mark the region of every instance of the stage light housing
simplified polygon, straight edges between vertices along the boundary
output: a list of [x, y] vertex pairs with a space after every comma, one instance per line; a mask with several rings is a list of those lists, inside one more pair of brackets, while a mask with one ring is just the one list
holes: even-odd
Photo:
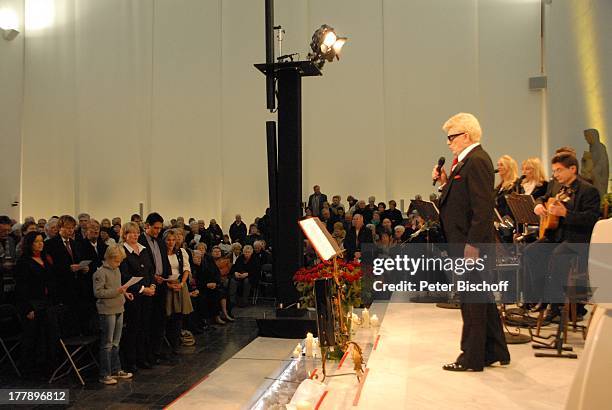
[[308, 56], [311, 61], [316, 64], [319, 69], [322, 68], [326, 61], [331, 62], [336, 58], [339, 61], [342, 48], [348, 39], [347, 37], [338, 37], [334, 29], [326, 24], [324, 24], [314, 32], [310, 46], [312, 51]]

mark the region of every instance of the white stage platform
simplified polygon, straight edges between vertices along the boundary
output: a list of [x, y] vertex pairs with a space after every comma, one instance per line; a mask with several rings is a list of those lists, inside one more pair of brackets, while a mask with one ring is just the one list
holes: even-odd
[[[513, 360], [509, 366], [486, 368], [484, 372], [448, 372], [441, 369], [442, 364], [454, 361], [458, 353], [461, 326], [460, 311], [436, 308], [433, 304], [396, 303], [376, 304], [372, 307], [372, 313], [386, 311], [380, 328], [359, 330], [355, 338], [362, 345], [375, 346], [367, 358], [367, 373], [361, 389], [354, 376], [349, 374], [352, 370], [352, 363], [349, 357], [341, 369], [337, 370], [338, 363], [328, 362], [335, 372], [347, 375], [328, 378], [325, 382], [327, 392], [319, 405], [319, 409], [381, 409], [391, 407], [409, 409], [563, 409], [572, 379], [581, 356], [583, 344], [580, 334], [570, 332], [568, 337], [579, 359], [535, 358], [530, 344], [508, 346]], [[211, 408], [218, 409], [233, 409], [248, 408], [255, 397], [273, 383], [292, 360], [290, 354], [298, 341], [293, 339], [258, 338], [172, 404], [171, 409]], [[302, 359], [311, 361], [308, 365], [320, 371], [320, 360]], [[281, 402], [288, 402], [292, 397], [282, 397]], [[552, 331], [550, 327], [543, 332]]]

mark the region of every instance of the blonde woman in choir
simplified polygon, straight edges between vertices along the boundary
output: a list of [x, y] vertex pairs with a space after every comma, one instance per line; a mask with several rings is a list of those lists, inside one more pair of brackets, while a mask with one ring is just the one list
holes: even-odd
[[522, 174], [524, 177], [522, 181], [522, 185], [524, 193], [532, 196], [536, 200], [546, 193], [548, 185], [546, 178], [544, 169], [539, 158], [533, 157], [535, 158], [529, 158], [522, 163]]

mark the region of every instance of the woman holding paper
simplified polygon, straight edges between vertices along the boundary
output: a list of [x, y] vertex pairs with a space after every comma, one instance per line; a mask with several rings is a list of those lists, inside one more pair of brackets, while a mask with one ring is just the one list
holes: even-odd
[[166, 282], [169, 289], [166, 295], [166, 314], [169, 318], [169, 326], [167, 331], [167, 335], [173, 351], [177, 352], [180, 341], [180, 333], [184, 315], [188, 315], [193, 312], [193, 309], [189, 292], [187, 285], [191, 271], [188, 255], [184, 248], [179, 247], [178, 236], [179, 235], [175, 229], [168, 229], [163, 235], [167, 250], [167, 256], [171, 269], [171, 275]]
[[117, 379], [131, 379], [133, 374], [122, 370], [119, 354], [119, 342], [121, 338], [123, 323], [123, 317], [125, 298], [131, 301], [135, 298], [132, 293], [127, 292], [128, 284], [121, 285], [121, 274], [119, 267], [125, 256], [122, 246], [114, 244], [107, 248], [105, 252], [103, 265], [93, 274], [93, 289], [94, 295], [97, 299], [96, 306], [99, 315], [100, 331], [100, 375], [99, 382], [108, 385], [117, 384]]
[[122, 284], [125, 284], [133, 278], [143, 277], [140, 281], [128, 287], [127, 292], [134, 294], [134, 299], [125, 303], [125, 315], [126, 327], [121, 340], [121, 348], [124, 354], [126, 371], [131, 372], [137, 371], [137, 366], [141, 368], [151, 368], [152, 358], [146, 356], [151, 351], [150, 346], [152, 298], [155, 294], [154, 273], [150, 251], [137, 241], [141, 230], [136, 222], [128, 222], [122, 226], [121, 235], [121, 243], [126, 256], [120, 266]]

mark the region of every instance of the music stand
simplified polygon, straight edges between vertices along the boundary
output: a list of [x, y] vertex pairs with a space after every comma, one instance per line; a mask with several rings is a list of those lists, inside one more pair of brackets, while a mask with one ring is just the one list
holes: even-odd
[[[328, 349], [336, 346], [345, 349], [352, 345], [355, 350], [353, 355], [357, 377], [360, 381], [363, 374], [362, 366], [363, 362], [362, 351], [357, 343], [350, 341], [350, 334], [346, 321], [351, 319], [347, 318], [343, 306], [345, 295], [341, 284], [338, 270], [337, 257], [342, 255], [344, 250], [340, 248], [335, 240], [318, 217], [311, 217], [299, 221], [299, 225], [320, 258], [324, 261], [333, 260], [333, 277], [315, 279], [315, 301], [317, 317], [317, 327], [321, 351], [323, 378], [326, 378], [326, 362]], [[337, 294], [332, 298], [332, 290], [334, 286]]]
[[[505, 196], [508, 205], [514, 217], [516, 226], [523, 225], [523, 233], [527, 232], [527, 225], [535, 225], [539, 224], [539, 218], [534, 212], [535, 202], [532, 195], [511, 193], [511, 194]], [[501, 314], [503, 323], [507, 330], [505, 333], [506, 339], [508, 343], [527, 343], [531, 341], [531, 337], [521, 334], [520, 330], [517, 326], [518, 333], [513, 333], [508, 330], [505, 318], [506, 316], [506, 310], [502, 303], [502, 310]], [[520, 284], [521, 282], [520, 278], [519, 270], [517, 269], [516, 281], [519, 292], [521, 288]], [[520, 300], [520, 295], [517, 295]]]
[[531, 195], [513, 193], [505, 196], [506, 200], [514, 216], [516, 224], [529, 225], [536, 225], [540, 223], [538, 216], [534, 213], [535, 201]]
[[408, 215], [412, 210], [416, 209], [421, 217], [426, 221], [430, 220], [437, 221], [439, 220], [439, 211], [434, 203], [429, 201], [417, 200], [411, 200]]

